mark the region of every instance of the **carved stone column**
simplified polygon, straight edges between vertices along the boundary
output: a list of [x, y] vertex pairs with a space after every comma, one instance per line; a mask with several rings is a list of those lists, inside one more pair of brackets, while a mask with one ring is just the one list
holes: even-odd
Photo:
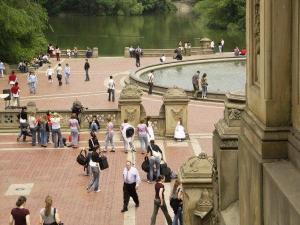
[[143, 107], [142, 109], [141, 102], [142, 90], [138, 87], [135, 85], [130, 84], [123, 88], [120, 94], [119, 105], [119, 107], [121, 111], [121, 123], [125, 120], [123, 119], [128, 119], [128, 121], [131, 125], [136, 126], [140, 121], [141, 114], [143, 111]]
[[187, 95], [183, 89], [177, 88], [171, 88], [169, 89], [168, 89], [163, 98], [164, 104], [162, 107], [164, 107], [166, 122], [166, 133], [165, 135], [169, 137], [173, 137], [174, 135], [175, 128], [180, 117], [182, 120], [182, 122], [185, 129], [185, 132], [187, 132], [187, 110], [189, 99]]
[[[215, 126], [215, 129], [213, 139], [214, 171], [214, 210], [217, 217], [218, 224], [235, 224], [235, 225], [239, 224], [239, 208], [234, 207], [239, 198], [238, 193], [238, 178], [239, 174], [238, 167], [238, 137], [240, 130], [241, 116], [245, 107], [245, 94], [241, 91], [237, 91], [226, 94], [224, 116]], [[222, 212], [227, 209], [227, 214]]]
[[212, 189], [213, 191], [212, 182], [212, 158], [207, 157], [206, 153], [202, 153], [198, 156], [194, 156], [190, 158], [181, 166], [179, 176], [182, 183], [183, 189], [183, 216], [184, 224], [195, 225], [199, 225], [210, 224], [211, 219], [212, 205]]

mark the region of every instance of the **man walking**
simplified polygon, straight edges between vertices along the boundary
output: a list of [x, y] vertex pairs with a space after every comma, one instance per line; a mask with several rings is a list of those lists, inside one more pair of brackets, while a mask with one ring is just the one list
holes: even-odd
[[52, 68], [51, 69], [51, 65], [49, 65], [47, 70], [46, 71], [46, 75], [49, 83], [53, 83], [53, 81], [52, 76], [54, 72]]
[[137, 207], [139, 207], [139, 199], [136, 191], [138, 188], [139, 183], [141, 182], [140, 177], [138, 171], [135, 167], [132, 167], [132, 163], [129, 161], [127, 161], [126, 164], [126, 168], [124, 168], [123, 175], [124, 184], [123, 187], [123, 200], [124, 200], [123, 204], [123, 208], [121, 211], [122, 213], [128, 211], [128, 205], [130, 197], [134, 200], [136, 208]]
[[4, 64], [0, 59], [0, 77], [3, 78], [4, 76], [4, 72], [5, 68]]
[[154, 73], [153, 75], [154, 71], [152, 69], [148, 75], [148, 85], [149, 87], [148, 94], [152, 94], [153, 85], [154, 77]]
[[194, 96], [197, 97], [199, 90], [199, 82], [200, 72], [199, 70], [193, 75], [192, 80], [192, 82], [194, 90]]
[[88, 72], [90, 67], [90, 65], [88, 61], [88, 59], [84, 60], [86, 61], [84, 65], [84, 69], [86, 74], [86, 77], [85, 81], [89, 81], [90, 80]]
[[63, 70], [60, 63], [59, 65], [58, 63], [58, 67], [56, 69], [57, 77], [59, 84], [59, 86], [62, 86], [62, 70]]
[[71, 71], [71, 69], [68, 63], [65, 65], [64, 71], [65, 81], [66, 84], [69, 84], [69, 79]]
[[113, 103], [115, 100], [115, 83], [113, 79], [113, 76], [110, 76], [110, 78], [108, 82], [108, 95], [109, 93], [108, 101], [111, 101], [111, 99]]

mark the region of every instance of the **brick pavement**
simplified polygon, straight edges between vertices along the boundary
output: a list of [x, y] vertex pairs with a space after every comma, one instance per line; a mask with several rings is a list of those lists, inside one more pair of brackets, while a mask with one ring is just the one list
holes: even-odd
[[[26, 183], [35, 183], [28, 198], [27, 206], [31, 212], [32, 224], [37, 224], [39, 210], [44, 204], [44, 199], [47, 194], [53, 195], [55, 205], [58, 209], [65, 224], [80, 225], [121, 225], [126, 224], [127, 217], [120, 213], [122, 206], [122, 185], [121, 176], [127, 155], [121, 152], [122, 144], [116, 137], [117, 153], [107, 153], [109, 160], [110, 168], [101, 174], [101, 193], [92, 193], [86, 194], [85, 187], [89, 179], [83, 175], [83, 169], [74, 161], [79, 150], [67, 149], [54, 149], [50, 146], [45, 149], [38, 147], [31, 147], [30, 143], [16, 142], [16, 134], [0, 134], [0, 224], [7, 224], [9, 213], [16, 200], [17, 196], [3, 196], [11, 184]], [[82, 101], [85, 106], [91, 108], [101, 108], [106, 109], [117, 108], [117, 103], [108, 103], [105, 82], [109, 75], [116, 74], [117, 92], [120, 91], [122, 81], [128, 72], [136, 69], [133, 59], [117, 58], [100, 58], [91, 60], [91, 82], [84, 82], [83, 59], [73, 59], [64, 61], [63, 65], [68, 61], [72, 70], [71, 85], [59, 87], [55, 79], [52, 85], [48, 83], [44, 74], [45, 67], [39, 70], [39, 84], [37, 96], [29, 95], [26, 85], [26, 74], [18, 74], [18, 78], [21, 84], [23, 105], [30, 100], [36, 101], [39, 109], [68, 109], [76, 98]], [[212, 151], [211, 135], [214, 128], [213, 124], [217, 122], [223, 115], [223, 104], [216, 103], [191, 101], [188, 110], [189, 117], [188, 130], [191, 135], [191, 140], [183, 143], [185, 144], [166, 141], [161, 141], [168, 162], [171, 168], [176, 171], [185, 160], [194, 154], [193, 148], [199, 145], [198, 151], [203, 151], [211, 155]], [[139, 191], [141, 206], [135, 212], [135, 225], [149, 224], [153, 208], [154, 186], [142, 181]], [[158, 115], [162, 102], [162, 96], [149, 96], [144, 93], [143, 102], [147, 115]], [[158, 58], [143, 58], [142, 66], [157, 63]], [[85, 146], [88, 138], [88, 133], [82, 133], [80, 146]], [[159, 213], [157, 225], [164, 224], [163, 213]], [[139, 167], [143, 159], [142, 154], [137, 154], [137, 164]], [[0, 88], [8, 87], [6, 80], [0, 79]], [[143, 179], [147, 178], [144, 173], [140, 172]], [[103, 141], [103, 133], [100, 133], [100, 140]], [[172, 186], [168, 184], [168, 190]], [[4, 103], [0, 103], [1, 108]]]

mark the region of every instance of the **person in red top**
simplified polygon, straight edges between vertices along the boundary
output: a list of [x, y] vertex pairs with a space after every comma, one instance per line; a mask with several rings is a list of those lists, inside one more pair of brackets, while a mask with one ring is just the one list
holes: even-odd
[[240, 55], [246, 55], [247, 53], [247, 52], [246, 48], [243, 48], [240, 53]]
[[25, 205], [26, 201], [27, 200], [25, 196], [20, 196], [17, 201], [16, 204], [17, 207], [12, 209], [11, 212], [11, 214], [9, 220], [9, 225], [30, 225], [30, 213], [28, 209], [25, 209]]
[[10, 85], [14, 85], [17, 80], [17, 75], [16, 77], [15, 71], [11, 71], [13, 72], [9, 75], [8, 82]]
[[12, 102], [12, 106], [18, 106], [19, 108], [20, 104], [19, 97], [20, 89], [18, 85], [18, 82], [15, 82], [13, 86], [11, 88], [10, 93], [11, 91]]

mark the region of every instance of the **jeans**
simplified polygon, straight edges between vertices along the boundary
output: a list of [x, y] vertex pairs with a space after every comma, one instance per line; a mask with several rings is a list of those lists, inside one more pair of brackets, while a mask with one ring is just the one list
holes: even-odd
[[160, 199], [155, 199], [154, 202], [154, 208], [153, 213], [151, 219], [151, 225], [155, 225], [156, 221], [156, 217], [159, 209], [160, 207], [161, 209], [162, 210], [167, 221], [168, 225], [172, 225], [172, 220], [168, 212], [166, 205], [165, 200], [163, 200], [163, 205], [160, 204]]
[[69, 80], [70, 74], [65, 74], [65, 83], [68, 84], [69, 84]]
[[39, 132], [37, 132], [38, 128], [36, 127], [34, 128], [30, 128], [31, 133], [32, 137], [32, 146], [35, 146], [37, 141], [37, 135], [39, 135]]
[[29, 87], [30, 93], [36, 94], [34, 93], [36, 93], [36, 83], [35, 82], [31, 82], [29, 83]]
[[113, 101], [114, 103], [115, 99], [115, 90], [113, 89], [109, 89], [109, 94], [108, 101]]
[[142, 151], [143, 152], [145, 152], [148, 145], [148, 139], [147, 135], [145, 136], [139, 136], [140, 143]]
[[88, 189], [90, 189], [94, 191], [97, 191], [99, 189], [99, 185], [100, 171], [98, 167], [91, 167], [91, 170], [92, 174], [90, 182], [88, 186]]
[[89, 78], [88, 69], [85, 69], [86, 77], [85, 81], [89, 81], [90, 79]]
[[115, 148], [114, 144], [113, 139], [114, 134], [112, 133], [106, 133], [105, 140], [105, 150], [107, 150], [109, 144], [111, 144], [112, 148], [113, 151]]
[[47, 145], [48, 139], [48, 131], [47, 133], [46, 129], [40, 129], [41, 144], [42, 145]]
[[78, 129], [71, 129], [71, 142], [72, 146], [77, 146], [78, 144], [78, 138], [79, 134]]
[[63, 140], [62, 141], [62, 136], [60, 128], [58, 129], [53, 129], [52, 127], [52, 137], [54, 145], [55, 148], [62, 147], [64, 147]]
[[202, 86], [202, 98], [206, 97], [207, 95], [207, 86]]
[[[183, 218], [182, 211], [182, 207], [179, 207], [176, 214], [174, 216], [173, 220], [172, 225], [179, 225], [177, 224], [183, 225]], [[178, 222], [179, 220], [179, 224]]]
[[156, 178], [158, 178], [160, 174], [160, 165], [161, 159], [158, 157], [151, 156], [150, 158], [149, 156], [149, 165], [150, 167], [149, 172], [150, 180], [153, 181], [154, 166], [155, 164], [156, 170]]

